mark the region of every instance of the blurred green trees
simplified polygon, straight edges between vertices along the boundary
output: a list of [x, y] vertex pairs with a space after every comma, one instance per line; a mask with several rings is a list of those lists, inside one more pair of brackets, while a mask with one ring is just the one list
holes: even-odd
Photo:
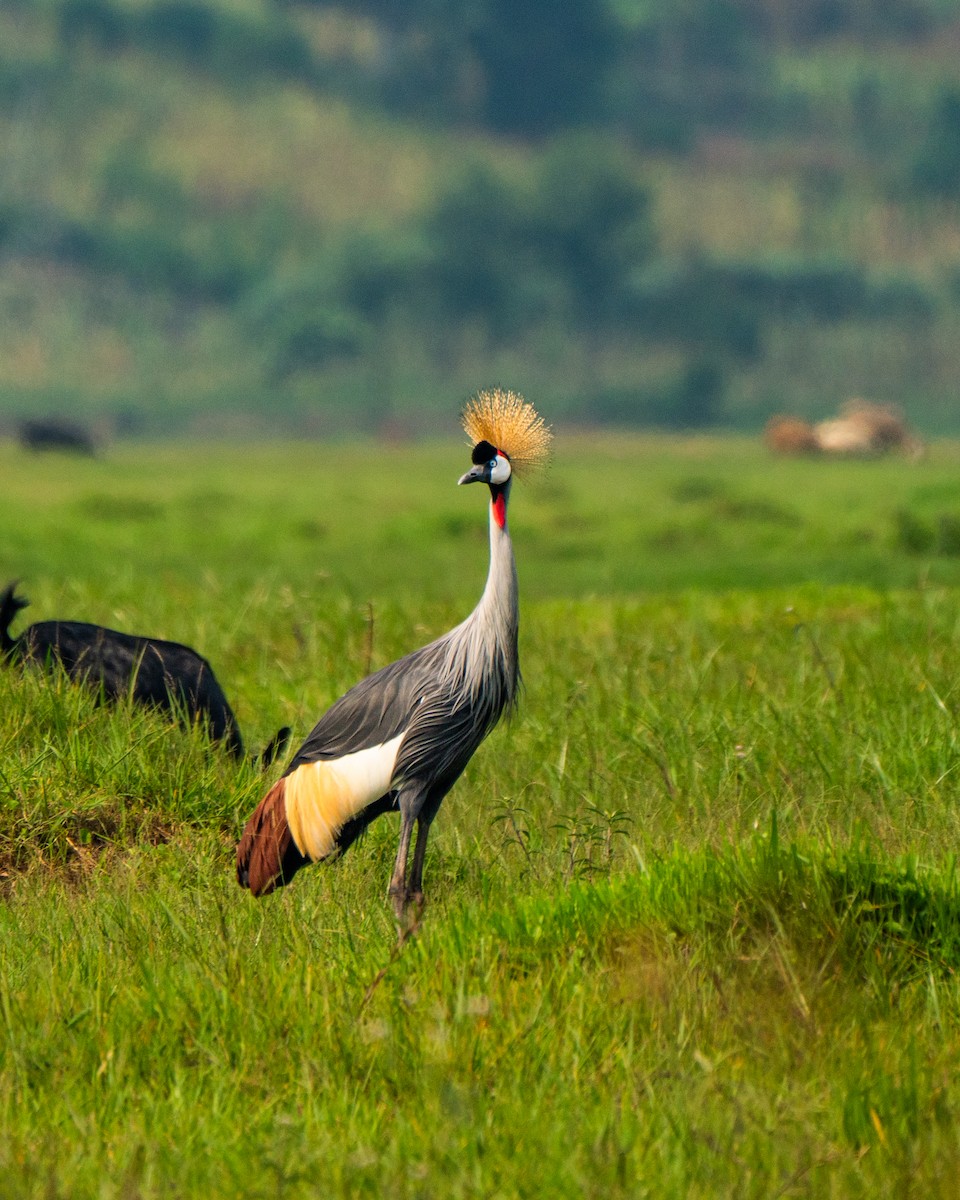
[[869, 393], [950, 425], [960, 378], [960, 270], [939, 247], [952, 245], [960, 194], [960, 63], [946, 51], [960, 16], [955, 0], [827, 0], [790, 7], [771, 0], [687, 0], [678, 6], [611, 0], [552, 6], [528, 0], [411, 0], [402, 6], [382, 0], [44, 0], [14, 0], [0, 12], [0, 129], [7, 165], [0, 182], [0, 250], [9, 283], [0, 287], [0, 418], [65, 395], [132, 428], [183, 421], [192, 408], [245, 405], [296, 420], [323, 394], [327, 429], [363, 409], [360, 422], [429, 427], [429, 409], [495, 375], [521, 386], [551, 389], [558, 414], [586, 422], [759, 425], [774, 408], [822, 416], [850, 394]]
[[938, 98], [915, 162], [912, 177], [914, 184], [922, 191], [946, 198], [955, 199], [960, 198], [960, 88], [950, 86], [944, 89]]

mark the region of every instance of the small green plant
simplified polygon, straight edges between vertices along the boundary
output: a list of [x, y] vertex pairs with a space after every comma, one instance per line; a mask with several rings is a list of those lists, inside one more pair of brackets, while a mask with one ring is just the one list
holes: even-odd
[[539, 861], [543, 855], [542, 841], [535, 831], [531, 830], [531, 816], [529, 810], [517, 804], [504, 801], [496, 805], [491, 823], [500, 827], [502, 835], [502, 850], [512, 849], [518, 851], [525, 865], [523, 870], [535, 879], [539, 877], [540, 871]]
[[582, 809], [563, 817], [552, 827], [561, 834], [564, 863], [563, 871], [565, 879], [588, 878], [599, 873], [608, 873], [612, 868], [617, 848], [629, 835], [633, 820], [630, 814], [621, 810], [606, 810], [587, 802]]

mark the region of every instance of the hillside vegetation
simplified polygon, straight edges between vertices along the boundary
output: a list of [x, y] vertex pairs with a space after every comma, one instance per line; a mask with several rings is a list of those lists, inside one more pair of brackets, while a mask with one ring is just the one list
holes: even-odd
[[944, 0], [782, 6], [747, 0], [666, 7], [600, 0], [569, 7], [562, 22], [536, 2], [319, 4], [303, 0], [13, 0], [0, 10], [0, 421], [48, 411], [75, 412], [114, 432], [429, 432], [440, 411], [495, 380], [550, 399], [556, 418], [582, 424], [758, 427], [773, 410], [822, 417], [852, 394], [901, 405], [926, 433], [957, 428], [960, 200], [960, 12]]

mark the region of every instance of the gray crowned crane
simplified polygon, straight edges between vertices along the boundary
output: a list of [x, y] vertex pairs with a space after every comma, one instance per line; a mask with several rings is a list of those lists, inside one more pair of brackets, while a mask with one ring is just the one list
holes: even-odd
[[[288, 883], [301, 867], [343, 853], [378, 815], [397, 809], [400, 814], [399, 845], [388, 894], [401, 923], [409, 907], [423, 904], [422, 878], [428, 834], [441, 803], [487, 734], [515, 703], [520, 677], [518, 654], [518, 584], [506, 513], [514, 474], [545, 462], [552, 434], [533, 408], [518, 394], [497, 389], [476, 394], [463, 413], [464, 428], [473, 443], [471, 467], [458, 483], [486, 483], [490, 493], [490, 565], [484, 593], [469, 617], [441, 638], [366, 677], [345, 694], [323, 715], [292, 760], [283, 777], [267, 792], [247, 823], [237, 849], [237, 881], [259, 898]], [[415, 822], [417, 835], [412, 868], [408, 878], [408, 854]]]

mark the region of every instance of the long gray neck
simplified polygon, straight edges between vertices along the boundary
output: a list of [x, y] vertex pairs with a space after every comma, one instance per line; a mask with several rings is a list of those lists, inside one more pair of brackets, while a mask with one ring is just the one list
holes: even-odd
[[506, 523], [506, 511], [510, 487], [509, 480], [502, 493], [504, 520], [502, 529], [497, 519], [495, 502], [490, 504], [490, 561], [486, 585], [477, 606], [468, 618], [447, 636], [451, 653], [448, 659], [448, 668], [476, 698], [482, 696], [499, 712], [513, 704], [520, 677], [518, 655], [518, 581], [510, 536]]
[[490, 559], [488, 574], [484, 591], [471, 620], [477, 620], [483, 627], [489, 637], [512, 647], [512, 656], [515, 661], [518, 626], [518, 581], [514, 556], [506, 518], [511, 484], [509, 480], [502, 492], [504, 524], [502, 529], [497, 519], [495, 504], [491, 502], [489, 513]]

